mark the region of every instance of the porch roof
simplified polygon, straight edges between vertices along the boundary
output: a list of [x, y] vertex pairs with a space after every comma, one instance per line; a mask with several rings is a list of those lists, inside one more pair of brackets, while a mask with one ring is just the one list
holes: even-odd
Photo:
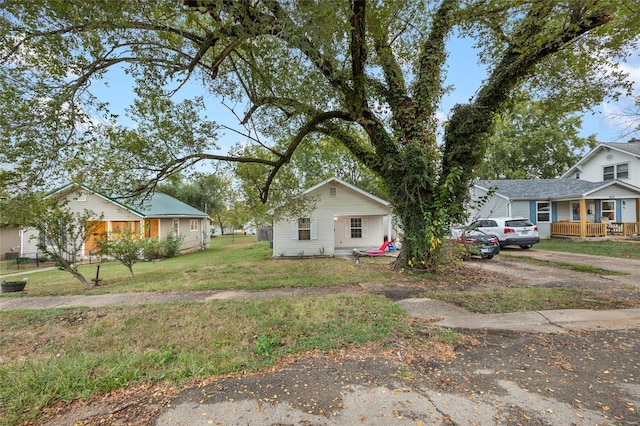
[[558, 199], [583, 198], [597, 190], [613, 185], [618, 185], [640, 196], [640, 188], [628, 184], [617, 180], [613, 180], [604, 182], [591, 182], [579, 179], [571, 178], [559, 178], [557, 179], [515, 180], [480, 180], [476, 182], [476, 185], [487, 190], [495, 188], [497, 193], [506, 197], [512, 200], [551, 200]]

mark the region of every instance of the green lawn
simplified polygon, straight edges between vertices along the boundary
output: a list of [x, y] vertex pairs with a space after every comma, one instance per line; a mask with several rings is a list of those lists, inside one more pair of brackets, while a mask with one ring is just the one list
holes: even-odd
[[[102, 285], [87, 291], [69, 273], [55, 269], [23, 275], [29, 279], [24, 295], [35, 296], [81, 294], [96, 294], [146, 291], [163, 292], [179, 290], [225, 290], [230, 289], [257, 290], [286, 287], [305, 287], [345, 285], [378, 280], [382, 274], [387, 274], [390, 258], [361, 258], [361, 264], [356, 268], [352, 259], [323, 258], [313, 259], [289, 259], [273, 258], [268, 242], [256, 243], [256, 236], [236, 236], [213, 237], [210, 249], [155, 262], [141, 262], [134, 265], [135, 278], [130, 278], [127, 268], [117, 262], [108, 262], [100, 264], [100, 275]], [[95, 277], [97, 265], [83, 264], [78, 269], [89, 279]]]
[[592, 255], [612, 257], [620, 257], [634, 259], [640, 259], [640, 241], [575, 241], [556, 239], [550, 239], [546, 240], [541, 240], [539, 244], [534, 245], [534, 249], [557, 251]]

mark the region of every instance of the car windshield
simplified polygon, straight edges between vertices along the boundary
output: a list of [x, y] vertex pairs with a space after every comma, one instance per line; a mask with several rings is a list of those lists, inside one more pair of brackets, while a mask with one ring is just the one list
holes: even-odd
[[515, 220], [509, 220], [505, 222], [505, 225], [511, 227], [520, 227], [533, 226], [533, 225], [529, 220], [523, 219], [519, 219]]

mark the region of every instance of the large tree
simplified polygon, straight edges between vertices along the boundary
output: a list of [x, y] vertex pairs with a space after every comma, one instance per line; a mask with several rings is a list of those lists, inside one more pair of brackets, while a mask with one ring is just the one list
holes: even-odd
[[477, 177], [481, 179], [536, 179], [556, 178], [571, 167], [590, 149], [598, 145], [595, 136], [580, 137], [582, 118], [572, 111], [568, 112], [564, 111], [565, 103], [536, 101], [529, 99], [524, 99], [515, 103], [511, 110], [499, 114], [495, 122], [495, 131], [491, 138], [485, 159], [478, 168]]
[[[586, 107], [625, 87], [624, 78], [609, 58], [628, 55], [636, 47], [640, 18], [635, 2], [622, 0], [425, 0], [351, 1], [209, 0], [90, 1], [4, 0], [0, 36], [2, 131], [7, 143], [0, 154], [0, 163], [13, 163], [3, 176], [33, 183], [54, 179], [67, 169], [89, 180], [99, 164], [106, 166], [95, 182], [138, 182], [138, 191], [202, 160], [218, 160], [258, 164], [265, 168], [259, 194], [266, 201], [272, 183], [302, 144], [316, 142], [318, 134], [338, 140], [361, 163], [381, 178], [406, 235], [399, 264], [422, 269], [432, 266], [448, 223], [461, 221], [470, 180], [485, 154], [496, 114], [508, 107], [511, 96], [524, 85], [541, 96], [559, 99], [577, 99]], [[447, 42], [451, 37], [473, 37], [488, 73], [469, 102], [452, 107], [439, 144], [437, 113], [446, 90]], [[173, 100], [169, 97], [190, 81], [202, 84], [202, 94], [213, 94], [235, 108], [239, 124], [248, 130], [243, 142], [254, 147], [223, 155], [215, 150], [215, 135], [223, 128], [200, 115], [204, 98]], [[95, 97], [90, 86], [113, 68], [121, 68], [134, 79], [135, 99], [128, 112], [132, 126], [113, 116], [106, 101]]]

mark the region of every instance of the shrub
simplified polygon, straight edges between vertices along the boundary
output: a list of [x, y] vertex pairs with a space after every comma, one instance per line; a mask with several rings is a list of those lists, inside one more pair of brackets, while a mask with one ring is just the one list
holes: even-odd
[[165, 258], [170, 258], [175, 257], [179, 254], [180, 248], [184, 240], [184, 236], [180, 235], [180, 236], [169, 235], [166, 239], [160, 241], [160, 255]]

